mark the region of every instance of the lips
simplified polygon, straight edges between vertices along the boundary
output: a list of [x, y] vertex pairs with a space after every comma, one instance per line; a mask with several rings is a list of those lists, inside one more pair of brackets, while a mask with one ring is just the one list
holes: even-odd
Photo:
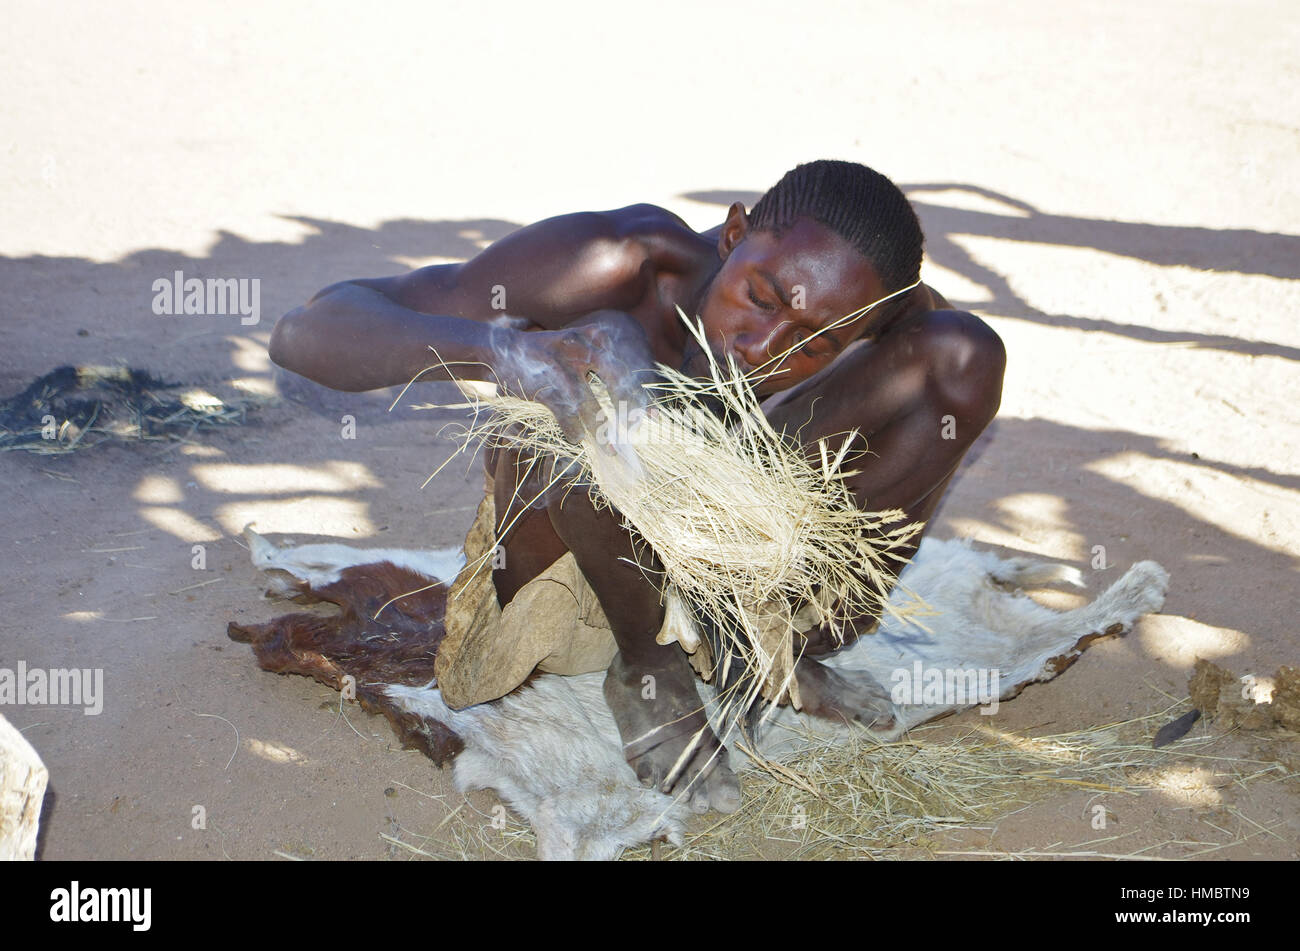
[[[708, 358], [703, 350], [693, 340], [688, 346], [685, 351], [681, 372], [696, 379], [708, 379], [710, 375]], [[737, 352], [731, 351], [731, 358], [740, 374], [744, 376], [749, 374], [754, 369]], [[712, 351], [714, 361], [721, 367], [727, 367], [727, 354]]]

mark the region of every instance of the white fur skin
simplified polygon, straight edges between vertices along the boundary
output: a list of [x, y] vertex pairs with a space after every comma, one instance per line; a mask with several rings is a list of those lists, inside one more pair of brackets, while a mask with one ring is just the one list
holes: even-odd
[[534, 826], [540, 859], [613, 860], [625, 849], [662, 836], [679, 845], [689, 808], [670, 797], [641, 786], [623, 758], [618, 730], [603, 698], [603, 672], [570, 677], [543, 674], [527, 686], [498, 701], [455, 711], [446, 707], [433, 683], [423, 688], [389, 685], [385, 692], [407, 710], [446, 724], [461, 736], [466, 746], [454, 762], [454, 778], [458, 789], [490, 788]]
[[[243, 530], [254, 566], [264, 571], [282, 571], [317, 589], [338, 581], [344, 568], [387, 561], [420, 575], [450, 586], [465, 563], [465, 555], [459, 547], [422, 551], [399, 549], [360, 549], [341, 544], [328, 543], [279, 548], [252, 529], [250, 522]], [[292, 585], [277, 582], [276, 576], [272, 576], [272, 585], [280, 594], [293, 594]]]
[[[542, 859], [613, 859], [625, 848], [662, 836], [678, 842], [688, 810], [684, 804], [641, 786], [623, 758], [617, 728], [602, 696], [603, 673], [569, 677], [542, 675], [504, 699], [458, 711], [446, 708], [434, 683], [423, 687], [387, 686], [387, 694], [404, 709], [446, 724], [465, 740], [466, 748], [455, 761], [454, 776], [459, 789], [492, 788], [535, 827]], [[1079, 641], [1116, 627], [1127, 631], [1139, 616], [1162, 608], [1169, 574], [1155, 562], [1138, 562], [1091, 604], [1073, 611], [1056, 612], [1007, 587], [1059, 581], [1082, 586], [1081, 576], [1074, 568], [1021, 558], [1005, 560], [961, 541], [925, 539], [890, 599], [895, 606], [908, 602], [910, 590], [939, 613], [913, 621], [883, 620], [878, 631], [827, 660], [840, 671], [865, 671], [888, 688], [892, 671], [920, 661], [925, 667], [997, 669], [1001, 698], [1013, 697], [1027, 683], [1050, 679], [1064, 667], [1060, 660], [1077, 656], [1085, 646]], [[798, 730], [821, 736], [845, 735], [848, 728], [782, 708], [759, 732], [759, 750], [768, 757], [798, 749]], [[315, 570], [324, 570], [325, 554], [333, 559], [334, 578], [343, 566], [387, 560], [410, 567], [421, 564], [419, 552], [399, 562], [394, 552], [363, 551], [342, 546], [303, 546]], [[919, 724], [975, 703], [960, 704], [910, 704], [897, 708], [900, 727], [885, 740]], [[255, 549], [254, 564], [291, 571], [297, 562], [285, 554], [260, 560]], [[733, 764], [745, 765], [734, 750]], [[714, 725], [726, 739], [725, 725]]]
[[[878, 631], [824, 661], [842, 672], [863, 671], [889, 689], [893, 672], [921, 663], [924, 668], [998, 671], [998, 699], [1012, 698], [1029, 683], [1051, 680], [1087, 647], [1079, 641], [1117, 627], [1127, 632], [1141, 615], [1162, 609], [1170, 576], [1153, 561], [1138, 562], [1088, 606], [1062, 613], [1042, 606], [1024, 594], [1020, 587], [1059, 581], [1083, 588], [1082, 575], [1072, 567], [1020, 558], [1008, 560], [971, 548], [969, 541], [926, 538], [900, 578], [889, 602], [897, 607], [908, 602], [910, 590], [939, 614], [905, 621], [886, 615]], [[876, 736], [885, 741], [896, 739], [910, 728], [977, 704], [971, 703], [910, 704], [895, 707], [899, 728]], [[845, 728], [783, 708], [772, 720], [782, 727], [823, 736], [843, 733]], [[760, 740], [760, 749], [769, 756], [791, 746], [777, 738], [782, 731], [769, 728]]]

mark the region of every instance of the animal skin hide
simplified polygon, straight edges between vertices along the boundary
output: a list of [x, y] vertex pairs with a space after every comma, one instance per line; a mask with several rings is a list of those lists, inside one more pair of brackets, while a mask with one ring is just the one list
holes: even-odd
[[[641, 786], [623, 758], [619, 732], [602, 696], [603, 672], [576, 676], [539, 675], [503, 699], [455, 711], [444, 705], [434, 680], [392, 676], [392, 662], [370, 664], [366, 652], [340, 648], [342, 642], [294, 634], [284, 618], [253, 628], [231, 628], [231, 637], [252, 642], [263, 666], [282, 672], [303, 672], [338, 686], [343, 671], [352, 672], [369, 708], [385, 713], [402, 735], [441, 763], [463, 743], [453, 767], [459, 789], [490, 788], [534, 826], [542, 859], [613, 859], [625, 848], [662, 837], [679, 844], [689, 810], [685, 803]], [[1020, 589], [1059, 581], [1083, 587], [1077, 569], [1022, 558], [1002, 559], [959, 540], [924, 540], [890, 599], [897, 608], [916, 596], [934, 611], [903, 620], [887, 615], [876, 632], [823, 661], [846, 675], [868, 674], [892, 692], [898, 728], [879, 738], [891, 740], [912, 727], [978, 704], [988, 713], [1032, 682], [1049, 680], [1068, 667], [1097, 638], [1126, 632], [1141, 615], [1161, 609], [1169, 575], [1152, 561], [1137, 563], [1092, 603], [1072, 611], [1056, 612], [1034, 602]], [[374, 561], [448, 584], [461, 565], [455, 552], [371, 552], [340, 545], [314, 545], [281, 550], [248, 532], [258, 568], [285, 571], [300, 580], [291, 589], [344, 604], [344, 617], [366, 617], [345, 589], [349, 578], [377, 570]], [[765, 758], [792, 753], [810, 737], [847, 736], [849, 728], [782, 707], [772, 711], [752, 738]], [[390, 598], [420, 586], [392, 581]], [[725, 743], [734, 734], [731, 724], [713, 723]], [[750, 765], [733, 749], [732, 764], [741, 770]], [[713, 691], [701, 682], [701, 697], [708, 704]]]

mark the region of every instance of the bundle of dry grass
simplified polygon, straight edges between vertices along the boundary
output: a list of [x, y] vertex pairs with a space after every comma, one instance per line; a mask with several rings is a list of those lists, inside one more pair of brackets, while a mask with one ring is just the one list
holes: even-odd
[[[551, 486], [575, 479], [589, 484], [593, 501], [618, 511], [662, 563], [669, 598], [681, 599], [696, 618], [709, 618], [727, 649], [718, 660], [724, 683], [733, 653], [749, 673], [739, 709], [747, 709], [760, 691], [770, 701], [789, 696], [798, 701], [793, 675], [792, 632], [824, 625], [838, 637], [853, 619], [887, 610], [888, 594], [906, 558], [899, 552], [921, 527], [902, 523], [902, 511], [862, 511], [842, 479], [854, 432], [845, 434], [837, 447], [822, 441], [814, 459], [793, 439], [772, 429], [748, 380], [730, 363], [724, 367], [710, 356], [710, 379], [698, 380], [661, 365], [662, 382], [647, 387], [654, 391], [653, 411], [624, 429], [585, 434], [579, 446], [569, 442], [549, 409], [543, 404], [466, 387], [478, 397], [468, 406], [492, 411], [469, 427], [466, 442], [489, 441], [553, 460]], [[597, 379], [590, 384], [612, 422], [621, 419]], [[699, 324], [687, 323], [710, 354]], [[683, 645], [693, 651], [690, 634], [682, 635]]]

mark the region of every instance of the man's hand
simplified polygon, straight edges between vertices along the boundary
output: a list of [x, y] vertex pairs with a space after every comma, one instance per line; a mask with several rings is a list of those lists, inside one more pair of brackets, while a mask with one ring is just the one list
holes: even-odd
[[[621, 442], [622, 427], [634, 425], [649, 407], [652, 398], [642, 385], [656, 380], [655, 361], [642, 327], [629, 315], [620, 311], [599, 311], [581, 322], [561, 330], [527, 332], [493, 328], [491, 342], [498, 379], [507, 392], [543, 403], [553, 412], [567, 437], [577, 444], [586, 434], [605, 445]], [[615, 418], [609, 419], [589, 381], [593, 374], [604, 384]]]

